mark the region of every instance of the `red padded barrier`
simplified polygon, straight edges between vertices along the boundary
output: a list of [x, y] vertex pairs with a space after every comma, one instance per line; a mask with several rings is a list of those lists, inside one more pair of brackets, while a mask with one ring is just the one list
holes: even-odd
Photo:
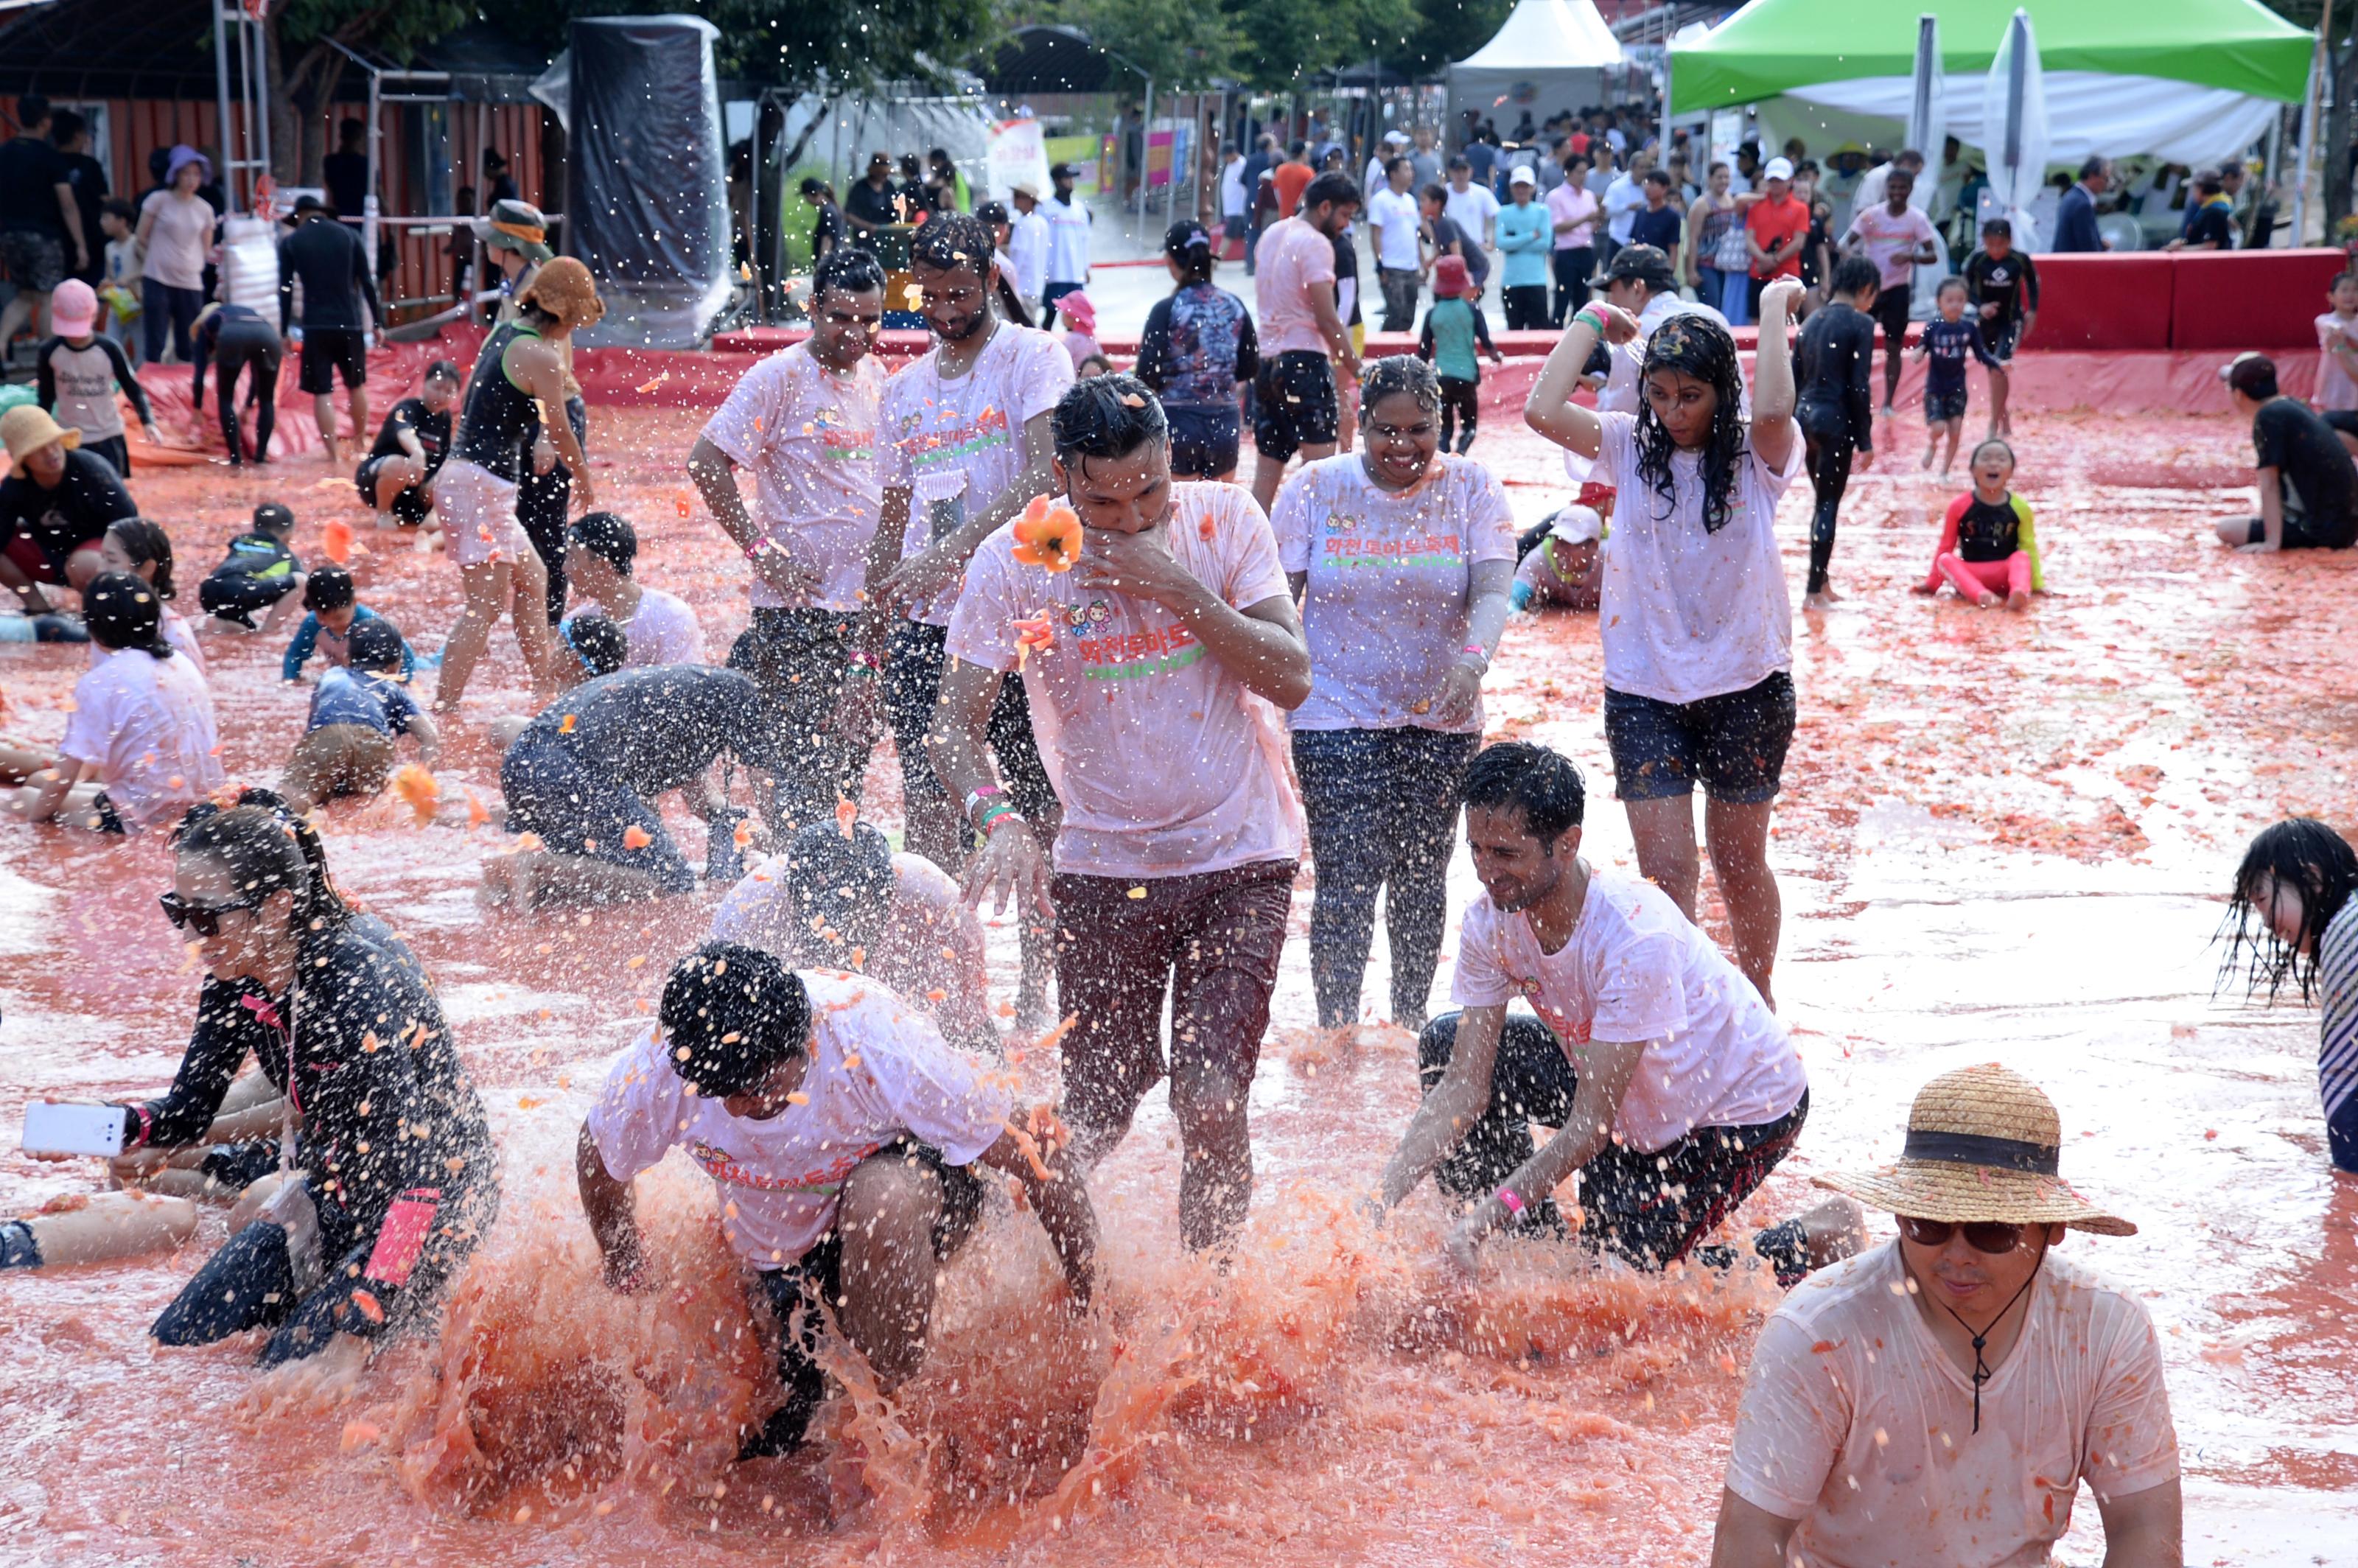
[[2177, 350], [2272, 350], [2316, 346], [2315, 318], [2329, 308], [2327, 295], [2330, 280], [2346, 266], [2344, 253], [2338, 250], [2306, 249], [2221, 253], [2181, 253], [2173, 256], [2178, 269], [2169, 346]]
[[2178, 258], [2171, 254], [2038, 255], [2034, 259], [2040, 285], [2040, 304], [2032, 342], [2050, 350], [2161, 350], [2170, 348]]

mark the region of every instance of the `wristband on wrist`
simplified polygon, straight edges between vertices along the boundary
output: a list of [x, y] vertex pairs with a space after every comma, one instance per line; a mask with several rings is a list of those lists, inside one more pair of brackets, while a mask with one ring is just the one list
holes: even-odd
[[131, 1103], [123, 1108], [135, 1118], [138, 1125], [136, 1136], [129, 1147], [141, 1148], [147, 1146], [152, 1137], [153, 1128], [153, 1116], [144, 1103]]
[[1003, 806], [993, 808], [987, 812], [979, 827], [986, 839], [994, 835], [999, 828], [1016, 823], [1021, 823], [1027, 820], [1011, 806]]
[[1521, 1217], [1525, 1211], [1526, 1206], [1521, 1196], [1510, 1187], [1503, 1184], [1493, 1194], [1494, 1198], [1516, 1218]]

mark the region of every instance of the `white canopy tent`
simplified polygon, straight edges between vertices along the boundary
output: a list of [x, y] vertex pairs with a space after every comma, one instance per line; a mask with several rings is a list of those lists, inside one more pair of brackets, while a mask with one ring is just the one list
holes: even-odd
[[[2223, 161], [2265, 136], [2282, 105], [2269, 99], [2163, 79], [2076, 70], [2047, 70], [2043, 78], [2051, 133], [2048, 157], [2056, 163], [2075, 163], [2094, 153], [2150, 155], [2164, 161], [2197, 165]], [[1800, 134], [1813, 148], [1834, 139], [1887, 144], [1907, 119], [1912, 81], [1905, 75], [1806, 84], [1758, 105], [1765, 140]], [[1946, 131], [1968, 146], [1986, 148], [1993, 129], [1985, 124], [1978, 93], [1951, 93], [1946, 105]]]
[[1562, 111], [1574, 111], [1606, 103], [1604, 72], [1626, 63], [1623, 50], [1591, 0], [1520, 0], [1496, 36], [1474, 55], [1448, 68], [1450, 125], [1454, 135], [1465, 124], [1466, 111], [1502, 121], [1528, 111], [1536, 123]]

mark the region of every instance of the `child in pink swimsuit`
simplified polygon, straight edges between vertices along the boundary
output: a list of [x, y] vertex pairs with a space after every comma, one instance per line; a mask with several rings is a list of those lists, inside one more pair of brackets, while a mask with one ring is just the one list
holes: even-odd
[[1949, 505], [1932, 569], [1914, 591], [1926, 595], [1935, 594], [1944, 579], [1959, 596], [1987, 609], [2003, 600], [2016, 611], [2026, 608], [2033, 592], [2045, 591], [2031, 508], [2008, 489], [2015, 467], [2014, 454], [2005, 441], [1994, 438], [1975, 448], [1970, 467], [1975, 488]]

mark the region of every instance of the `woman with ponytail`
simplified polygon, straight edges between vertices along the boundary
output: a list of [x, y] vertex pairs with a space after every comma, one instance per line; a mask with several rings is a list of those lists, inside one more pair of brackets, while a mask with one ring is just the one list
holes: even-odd
[[[160, 524], [144, 517], [130, 517], [114, 522], [101, 542], [101, 570], [139, 577], [154, 589], [160, 605], [159, 629], [165, 640], [193, 665], [201, 676], [209, 674], [203, 654], [192, 628], [171, 606], [176, 597], [173, 548], [168, 535]], [[90, 662], [95, 666], [106, 654], [94, 643]]]
[[339, 1332], [369, 1337], [420, 1316], [471, 1253], [497, 1208], [497, 1166], [481, 1107], [419, 961], [383, 921], [354, 909], [331, 883], [318, 835], [273, 792], [248, 788], [228, 809], [202, 804], [187, 813], [175, 837], [174, 888], [161, 898], [164, 914], [196, 947], [207, 971], [190, 1043], [169, 1090], [162, 1098], [123, 1106], [124, 1152], [186, 1148], [204, 1137], [239, 1067], [250, 1054], [287, 1104], [276, 1175], [254, 1184], [239, 1213], [253, 1216], [197, 1274], [150, 1331], [167, 1346], [205, 1344], [255, 1327], [275, 1328], [259, 1358], [266, 1366], [318, 1352]]
[[55, 762], [18, 792], [11, 808], [27, 822], [53, 821], [117, 834], [136, 830], [202, 798], [223, 782], [214, 710], [202, 674], [162, 636], [160, 593], [140, 576], [109, 571], [93, 579], [83, 592], [85, 621], [101, 656], [75, 687], [73, 708]]
[[1164, 252], [1174, 291], [1152, 308], [1141, 341], [1135, 373], [1159, 396], [1169, 426], [1173, 478], [1233, 481], [1241, 440], [1239, 386], [1253, 380], [1260, 364], [1253, 319], [1239, 298], [1212, 284], [1214, 260], [1211, 235], [1203, 224], [1190, 221], [1173, 225], [1165, 235]]

